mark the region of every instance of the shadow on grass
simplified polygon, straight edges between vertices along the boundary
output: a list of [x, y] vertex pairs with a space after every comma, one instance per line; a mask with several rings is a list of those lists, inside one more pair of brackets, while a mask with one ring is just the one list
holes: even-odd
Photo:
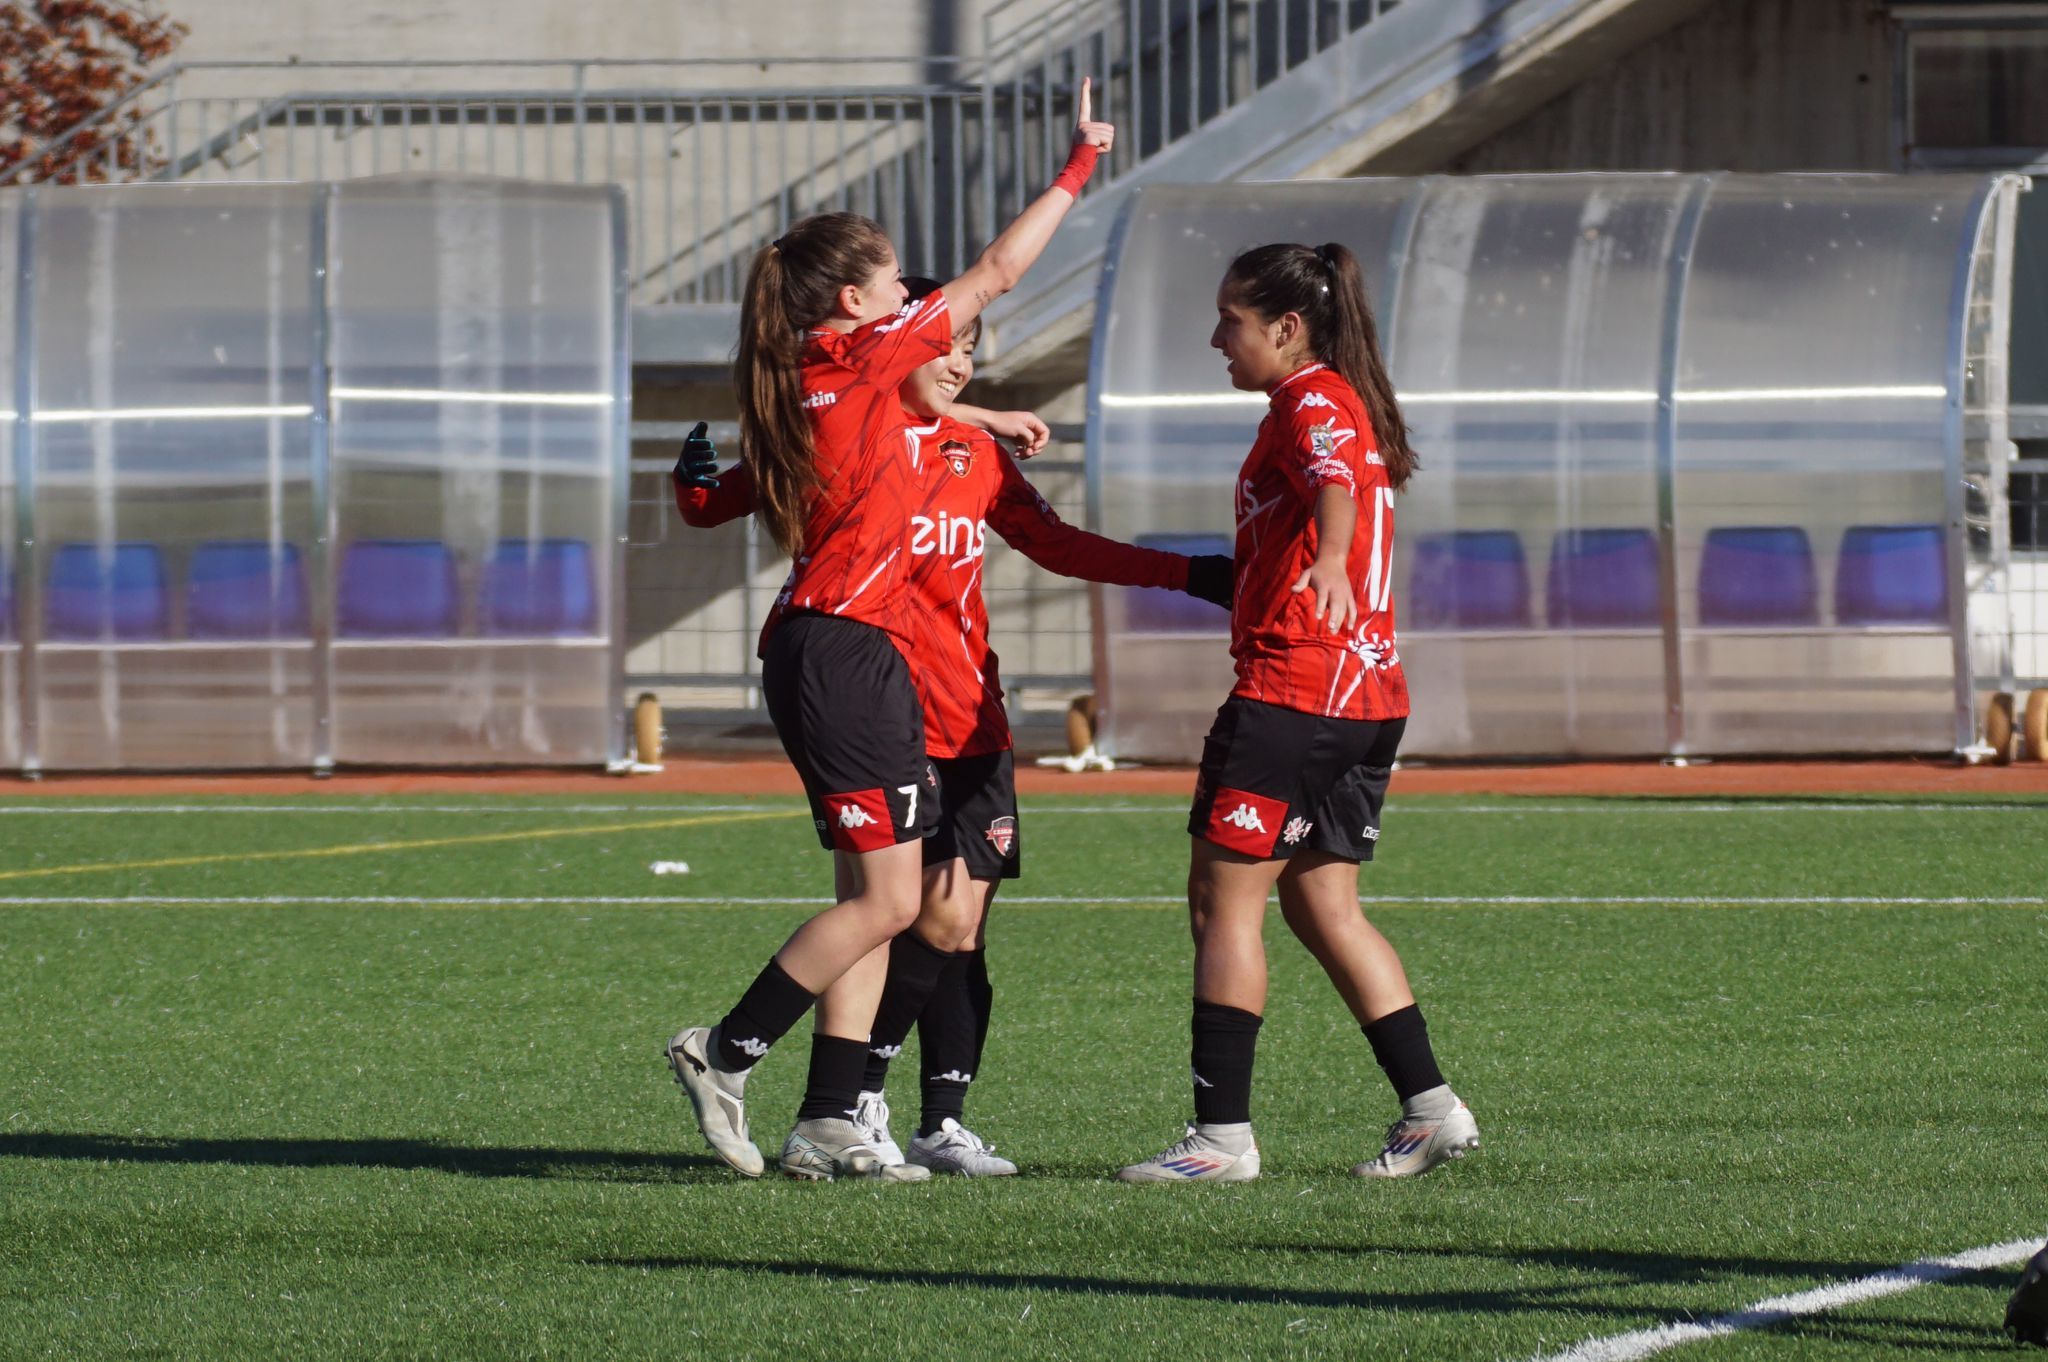
[[404, 1139], [215, 1139], [44, 1132], [0, 1133], [0, 1157], [162, 1164], [218, 1164], [296, 1168], [348, 1167], [438, 1171], [467, 1176], [631, 1182], [693, 1181], [714, 1170], [724, 1176], [724, 1165], [708, 1156], [540, 1147], [467, 1147]]
[[[1648, 1285], [1695, 1280], [1714, 1274], [1831, 1279], [1864, 1275], [1881, 1268], [1875, 1264], [1657, 1254], [1604, 1254], [1545, 1249], [1510, 1251], [1413, 1250], [1385, 1247], [1358, 1252], [1548, 1262], [1613, 1272], [1621, 1281], [1558, 1283], [1463, 1290], [1378, 1291], [1232, 1284], [1212, 1281], [1155, 1281], [1058, 1273], [967, 1271], [854, 1267], [832, 1263], [678, 1256], [585, 1258], [585, 1266], [646, 1271], [725, 1271], [858, 1285], [1033, 1291], [1092, 1296], [1337, 1309], [1368, 1309], [1448, 1314], [1492, 1313], [1507, 1315], [1537, 1311], [1622, 1322], [1627, 1328], [1644, 1328], [1658, 1311], [1638, 1301], [1604, 1300], [1592, 1294], [1621, 1285]], [[1905, 1326], [1920, 1335], [1900, 1342], [1908, 1348], [1953, 1347], [1999, 1337], [1989, 1324], [1982, 1329], [1936, 1321], [1914, 1321]], [[1868, 1333], [1892, 1343], [1881, 1325], [1866, 1329], [1821, 1319], [1797, 1319], [1775, 1327], [1815, 1336]], [[1971, 1284], [2000, 1277], [1997, 1273], [1970, 1273], [1947, 1284]]]

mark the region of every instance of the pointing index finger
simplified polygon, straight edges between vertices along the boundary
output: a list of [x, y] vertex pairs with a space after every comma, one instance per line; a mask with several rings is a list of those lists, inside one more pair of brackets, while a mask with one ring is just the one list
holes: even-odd
[[1080, 86], [1077, 122], [1084, 123], [1091, 121], [1092, 110], [1091, 103], [1091, 77], [1083, 77]]

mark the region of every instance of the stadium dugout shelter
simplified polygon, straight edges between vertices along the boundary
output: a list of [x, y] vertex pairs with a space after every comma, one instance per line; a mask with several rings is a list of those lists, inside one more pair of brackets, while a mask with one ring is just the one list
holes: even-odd
[[[1233, 481], [1268, 399], [1231, 389], [1210, 347], [1215, 285], [1235, 252], [1266, 241], [1343, 242], [1359, 256], [1421, 470], [1396, 503], [1399, 531], [1391, 589], [1415, 704], [1403, 755], [1530, 758], [1851, 753], [1982, 753], [1982, 719], [2013, 686], [2006, 362], [2016, 207], [2028, 183], [2017, 176], [1570, 174], [1145, 187], [1116, 226], [1100, 285], [1088, 395], [1091, 523], [1107, 535], [1194, 552], [1229, 552]], [[1192, 761], [1231, 676], [1224, 612], [1167, 592], [1095, 589], [1098, 747], [1114, 756]]]
[[615, 189], [483, 179], [405, 177], [326, 183], [44, 187], [0, 192], [0, 258], [13, 266], [0, 297], [0, 767], [20, 770], [620, 763], [622, 551], [626, 487], [626, 285], [622, 198]]

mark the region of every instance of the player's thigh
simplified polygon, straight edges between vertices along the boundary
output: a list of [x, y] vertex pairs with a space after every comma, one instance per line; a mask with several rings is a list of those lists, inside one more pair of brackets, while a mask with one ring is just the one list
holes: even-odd
[[969, 875], [975, 880], [994, 881], [1017, 878], [1021, 872], [1021, 835], [1015, 784], [1013, 752], [1006, 750], [961, 757], [933, 757], [939, 783], [941, 809], [938, 827], [926, 846], [926, 865], [942, 864], [957, 859], [965, 862]]
[[1205, 743], [1187, 830], [1196, 839], [1255, 860], [1283, 860], [1300, 848], [1312, 827], [1314, 811], [1341, 769], [1329, 729], [1334, 720], [1234, 695], [1219, 710]]
[[1307, 847], [1354, 863], [1372, 860], [1381, 837], [1381, 819], [1405, 719], [1381, 721], [1347, 721], [1358, 726], [1353, 738], [1353, 756], [1318, 806]]

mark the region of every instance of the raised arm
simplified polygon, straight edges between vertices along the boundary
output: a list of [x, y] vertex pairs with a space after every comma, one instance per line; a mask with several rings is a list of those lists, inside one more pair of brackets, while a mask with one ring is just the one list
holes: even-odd
[[1031, 265], [1036, 262], [1092, 172], [1098, 156], [1113, 147], [1114, 126], [1092, 119], [1091, 78], [1083, 77], [1078, 98], [1077, 121], [1069, 161], [1056, 180], [992, 241], [963, 275], [943, 286], [954, 328], [963, 327], [994, 301], [1015, 287]]

